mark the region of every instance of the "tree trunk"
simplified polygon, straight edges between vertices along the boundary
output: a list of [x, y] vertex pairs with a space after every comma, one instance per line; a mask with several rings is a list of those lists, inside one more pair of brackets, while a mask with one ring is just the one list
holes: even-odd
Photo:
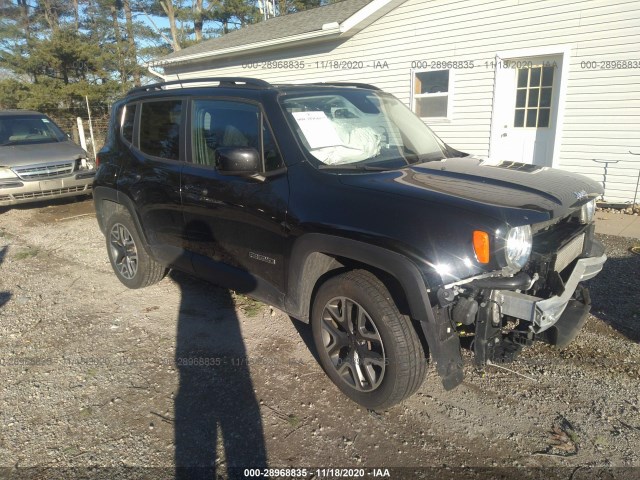
[[121, 83], [124, 88], [127, 80], [126, 72], [124, 66], [124, 60], [121, 47], [122, 43], [122, 39], [118, 19], [118, 14], [116, 6], [116, 2], [114, 1], [110, 8], [113, 24], [118, 60], [118, 64], [120, 72], [121, 79]]
[[172, 0], [161, 0], [160, 4], [168, 18], [169, 22], [172, 39], [172, 47], [173, 51], [180, 51], [181, 49], [178, 32], [176, 24], [176, 14]]
[[58, 14], [55, 8], [52, 4], [51, 0], [42, 0], [42, 5], [44, 12], [45, 19], [53, 32], [57, 31], [59, 27], [59, 21]]
[[79, 0], [73, 0], [73, 4], [74, 10], [73, 15], [74, 13], [74, 23], [76, 34], [79, 30]]
[[129, 46], [129, 50], [128, 52], [130, 61], [132, 65], [133, 70], [134, 86], [141, 86], [141, 81], [137, 58], [137, 51], [135, 41], [131, 7], [130, 0], [124, 0], [123, 4], [126, 18], [126, 26]]
[[29, 13], [29, 6], [26, 0], [18, 0], [18, 4], [20, 9], [22, 20], [22, 26], [24, 31], [25, 39], [28, 40], [31, 38], [31, 29]]
[[196, 42], [201, 42], [203, 38], [203, 33], [202, 35], [204, 18], [203, 13], [203, 0], [194, 0], [193, 4], [194, 16], [194, 26], [195, 38]]

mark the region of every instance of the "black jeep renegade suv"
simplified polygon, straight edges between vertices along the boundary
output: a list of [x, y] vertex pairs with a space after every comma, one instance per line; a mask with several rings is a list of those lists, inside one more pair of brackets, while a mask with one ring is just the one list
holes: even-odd
[[446, 388], [453, 388], [463, 380], [461, 340], [474, 352], [476, 364], [506, 361], [536, 339], [563, 347], [575, 337], [587, 318], [590, 304], [588, 291], [578, 283], [596, 276], [606, 259], [602, 245], [594, 239], [593, 213], [600, 186], [587, 178], [563, 171], [511, 162], [491, 163], [450, 148], [396, 98], [371, 86], [356, 84], [273, 85], [250, 78], [215, 78], [161, 83], [135, 89], [114, 106], [107, 143], [101, 151], [93, 190], [98, 221], [105, 236], [109, 257], [118, 279], [130, 288], [146, 287], [162, 279], [168, 268], [180, 269], [264, 301], [305, 322], [310, 321], [321, 364], [334, 383], [350, 398], [371, 409], [393, 405], [417, 391], [425, 375], [427, 358], [431, 356]]

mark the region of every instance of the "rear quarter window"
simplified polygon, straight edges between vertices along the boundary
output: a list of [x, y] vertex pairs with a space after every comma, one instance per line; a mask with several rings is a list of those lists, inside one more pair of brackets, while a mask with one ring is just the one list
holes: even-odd
[[123, 139], [129, 143], [133, 143], [134, 122], [137, 108], [137, 104], [130, 104], [125, 107], [124, 114], [122, 121], [122, 127], [121, 131]]

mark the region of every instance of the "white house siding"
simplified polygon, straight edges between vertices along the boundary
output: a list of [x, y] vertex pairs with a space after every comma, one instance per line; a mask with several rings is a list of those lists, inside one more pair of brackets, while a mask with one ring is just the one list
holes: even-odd
[[[321, 81], [353, 81], [370, 83], [392, 93], [409, 105], [411, 96], [411, 63], [416, 60], [437, 61], [474, 61], [474, 69], [455, 69], [451, 82], [453, 87], [452, 114], [450, 120], [428, 122], [445, 141], [461, 150], [484, 156], [489, 154], [494, 75], [495, 71], [484, 63], [493, 61], [499, 51], [568, 45], [570, 49], [562, 138], [558, 166], [603, 181], [604, 166], [591, 160], [620, 161], [609, 165], [606, 186], [606, 200], [611, 201], [629, 201], [633, 199], [640, 168], [640, 156], [635, 157], [628, 152], [640, 153], [640, 69], [594, 70], [581, 68], [581, 62], [628, 60], [640, 62], [640, 3], [636, 0], [502, 0], [490, 1], [468, 0], [439, 0], [427, 1], [409, 0], [343, 43], [292, 46], [275, 52], [206, 60], [194, 65], [167, 67], [167, 73], [179, 72], [182, 78], [190, 76], [255, 76], [274, 83]], [[387, 62], [389, 69], [372, 68], [341, 70], [316, 68], [316, 62], [332, 60], [362, 61], [368, 66], [377, 61]], [[244, 69], [242, 64], [279, 59], [305, 60], [305, 69]]]

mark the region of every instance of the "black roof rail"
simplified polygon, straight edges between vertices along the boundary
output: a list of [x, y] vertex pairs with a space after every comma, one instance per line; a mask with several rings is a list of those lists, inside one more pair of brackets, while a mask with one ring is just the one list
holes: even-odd
[[222, 87], [250, 87], [269, 88], [273, 85], [263, 80], [246, 77], [204, 77], [202, 78], [191, 78], [180, 80], [175, 80], [150, 84], [134, 88], [128, 91], [127, 95], [152, 91], [163, 90], [165, 86], [178, 85], [183, 86], [184, 84], [195, 83], [200, 83], [217, 82]]
[[309, 85], [327, 86], [346, 87], [362, 88], [374, 90], [382, 90], [375, 86], [369, 84], [352, 82], [315, 82], [310, 84], [301, 84], [302, 86]]

